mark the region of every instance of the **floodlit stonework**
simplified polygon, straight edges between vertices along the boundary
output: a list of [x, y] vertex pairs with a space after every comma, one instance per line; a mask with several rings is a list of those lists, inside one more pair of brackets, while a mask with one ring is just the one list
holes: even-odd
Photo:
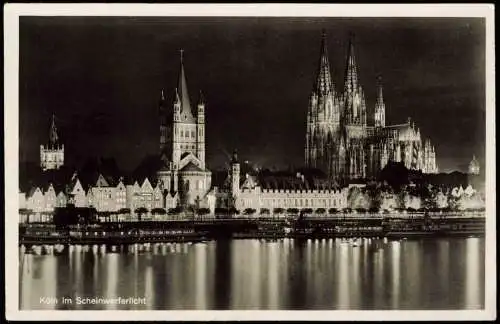
[[59, 137], [57, 133], [57, 129], [55, 123], [55, 116], [53, 116], [50, 131], [49, 140], [48, 144], [44, 145], [40, 145], [40, 165], [43, 170], [57, 169], [64, 165], [64, 145], [60, 143]]
[[197, 107], [196, 114], [193, 113], [184, 69], [182, 54], [178, 84], [174, 96], [173, 107], [167, 107], [167, 101], [162, 90], [159, 112], [160, 116], [160, 153], [163, 164], [162, 169], [157, 172], [162, 192], [165, 196], [176, 197], [181, 206], [207, 207], [210, 200], [207, 196], [211, 187], [211, 172], [206, 168], [205, 161], [205, 102], [200, 91]]
[[318, 75], [310, 99], [307, 114], [307, 128], [305, 146], [305, 163], [307, 167], [318, 168], [327, 173], [329, 177], [336, 180], [349, 179], [374, 178], [378, 173], [389, 161], [403, 162], [408, 169], [421, 170], [425, 173], [438, 173], [435, 149], [428, 138], [424, 140], [419, 130], [409, 118], [406, 123], [395, 125], [386, 125], [385, 108], [382, 85], [379, 81], [377, 100], [374, 108], [373, 125], [368, 124], [368, 116], [364, 90], [359, 81], [357, 65], [354, 52], [354, 45], [351, 38], [350, 42], [343, 91], [338, 93], [331, 76], [326, 43], [326, 34], [323, 35]]
[[472, 175], [479, 175], [480, 173], [480, 169], [479, 162], [477, 161], [475, 156], [473, 156], [473, 158], [468, 167], [468, 173]]

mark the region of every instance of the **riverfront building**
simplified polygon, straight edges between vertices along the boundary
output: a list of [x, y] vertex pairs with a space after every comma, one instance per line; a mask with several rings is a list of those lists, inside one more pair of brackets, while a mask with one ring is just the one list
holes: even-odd
[[419, 130], [410, 119], [405, 123], [394, 125], [386, 125], [386, 106], [384, 101], [382, 85], [379, 81], [378, 93], [373, 116], [373, 124], [368, 123], [368, 111], [365, 99], [365, 92], [360, 82], [352, 38], [349, 45], [343, 91], [337, 91], [331, 75], [326, 42], [326, 35], [323, 33], [318, 73], [314, 87], [310, 97], [307, 113], [307, 127], [305, 145], [305, 163], [307, 167], [318, 168], [327, 173], [330, 178], [337, 180], [375, 178], [380, 170], [390, 161], [403, 162], [408, 169], [421, 170], [425, 173], [438, 173], [435, 149], [428, 138], [424, 140]]
[[220, 187], [215, 187], [212, 191], [216, 197], [216, 205], [220, 208], [235, 208], [242, 212], [246, 210], [259, 214], [269, 214], [282, 213], [286, 210], [290, 209], [315, 211], [320, 208], [326, 210], [333, 208], [340, 210], [348, 206], [347, 198], [349, 187], [340, 187], [334, 182], [324, 177], [323, 173], [310, 170], [295, 173], [287, 172], [253, 171], [248, 170], [242, 174], [236, 152], [231, 162], [231, 168], [225, 180]]

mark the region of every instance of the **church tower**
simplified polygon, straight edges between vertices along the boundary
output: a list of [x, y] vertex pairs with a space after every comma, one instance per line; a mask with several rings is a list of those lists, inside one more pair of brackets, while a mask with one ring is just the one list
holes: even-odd
[[469, 174], [474, 175], [479, 175], [480, 171], [480, 168], [479, 163], [476, 159], [475, 155], [474, 155], [472, 160], [469, 164], [468, 171]]
[[238, 196], [240, 188], [240, 166], [236, 151], [235, 151], [232, 158], [231, 163], [231, 193], [234, 199]]
[[351, 179], [356, 179], [365, 178], [368, 164], [367, 157], [369, 157], [369, 153], [365, 152], [366, 146], [366, 137], [367, 119], [366, 104], [364, 92], [359, 81], [358, 68], [355, 56], [354, 43], [354, 36], [351, 34], [349, 41], [344, 83], [344, 88], [342, 96], [343, 118], [343, 127], [349, 128], [349, 133], [347, 147], [346, 167], [347, 177]]
[[335, 86], [332, 80], [327, 48], [326, 37], [325, 31], [323, 31], [322, 38], [319, 63], [317, 75], [313, 90], [310, 97], [307, 115], [307, 125], [305, 151], [305, 163], [307, 167], [320, 169], [329, 174], [334, 172], [337, 161], [331, 157], [337, 156], [336, 151], [338, 147], [338, 135], [341, 116], [339, 100], [335, 90]]
[[178, 166], [182, 156], [189, 153], [197, 156], [197, 136], [196, 136], [198, 125], [197, 120], [193, 115], [193, 113], [190, 98], [188, 91], [187, 82], [184, 68], [182, 51], [181, 53], [180, 68], [178, 83], [176, 90], [174, 106], [174, 143], [176, 144], [173, 148], [173, 162], [175, 166]]
[[179, 193], [180, 203], [184, 205], [199, 205], [203, 200], [211, 186], [211, 172], [206, 169], [205, 156], [205, 100], [201, 92], [194, 112], [191, 103], [184, 66], [183, 50], [181, 51], [179, 74], [171, 108], [167, 108], [166, 100], [162, 90], [160, 102], [160, 153], [163, 163], [162, 169], [158, 171], [158, 177], [162, 183], [165, 191], [172, 194]]
[[197, 129], [196, 133], [197, 139], [197, 150], [196, 152], [201, 164], [200, 167], [205, 169], [205, 100], [201, 91], [200, 90], [197, 108]]
[[58, 169], [64, 165], [64, 145], [60, 142], [55, 122], [55, 115], [53, 115], [49, 135], [49, 141], [47, 145], [40, 145], [40, 165], [43, 170]]
[[378, 89], [377, 98], [375, 106], [375, 112], [374, 119], [375, 127], [380, 128], [386, 127], [385, 126], [385, 105], [383, 97], [383, 88], [381, 80], [381, 76], [378, 79]]
[[344, 85], [344, 91], [342, 99], [344, 108], [345, 120], [348, 125], [362, 125], [366, 126], [367, 122], [366, 107], [364, 92], [359, 82], [358, 69], [355, 57], [354, 46], [354, 37], [352, 34], [349, 41], [349, 47], [348, 51]]

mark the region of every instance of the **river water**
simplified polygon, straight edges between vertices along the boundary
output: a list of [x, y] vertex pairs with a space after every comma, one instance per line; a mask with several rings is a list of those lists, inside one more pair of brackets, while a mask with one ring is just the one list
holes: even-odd
[[[186, 309], [215, 310], [374, 310], [378, 309], [425, 310], [484, 309], [484, 288], [484, 238], [457, 238], [431, 239], [427, 238], [395, 241], [365, 240], [359, 245], [337, 239], [305, 240], [284, 239], [272, 242], [260, 240], [225, 240], [202, 243], [153, 246], [150, 251], [106, 253], [98, 249], [83, 250], [73, 247], [66, 253], [55, 255], [21, 254], [20, 259], [20, 309], [93, 309], [181, 310]], [[137, 297], [136, 304], [118, 304], [109, 300], [117, 297], [124, 299]], [[102, 297], [98, 304], [82, 304], [83, 297]]]

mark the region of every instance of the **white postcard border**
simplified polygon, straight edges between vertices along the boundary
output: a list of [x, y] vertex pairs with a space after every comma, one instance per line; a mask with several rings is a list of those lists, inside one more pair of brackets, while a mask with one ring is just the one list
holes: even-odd
[[[496, 218], [495, 111], [494, 11], [493, 4], [359, 4], [343, 5], [321, 4], [4, 4], [4, 75], [5, 187], [5, 241], [6, 319], [11, 320], [220, 320], [366, 320], [496, 320]], [[19, 146], [18, 131], [19, 83], [19, 17], [24, 15], [39, 16], [210, 16], [323, 17], [486, 17], [486, 193], [486, 231], [485, 310], [476, 311], [257, 311], [89, 311], [19, 311], [19, 301], [18, 216]]]

